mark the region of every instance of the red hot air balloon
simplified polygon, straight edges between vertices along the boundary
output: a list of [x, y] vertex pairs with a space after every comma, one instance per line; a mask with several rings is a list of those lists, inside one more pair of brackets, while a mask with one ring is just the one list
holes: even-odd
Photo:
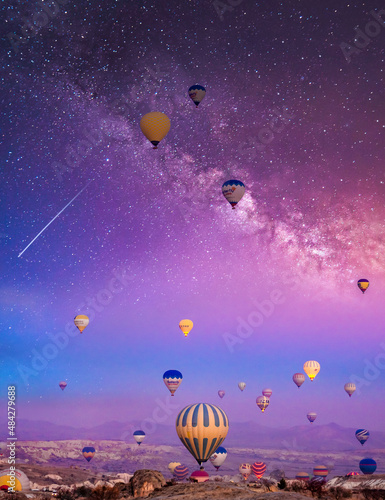
[[252, 471], [257, 478], [257, 479], [261, 479], [264, 474], [266, 470], [266, 464], [262, 462], [254, 462], [251, 467]]

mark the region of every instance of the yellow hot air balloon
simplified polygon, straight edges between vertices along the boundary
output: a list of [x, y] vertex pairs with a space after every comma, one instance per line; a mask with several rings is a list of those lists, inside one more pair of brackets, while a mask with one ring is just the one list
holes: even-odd
[[84, 329], [88, 326], [89, 322], [89, 318], [85, 315], [78, 315], [74, 318], [74, 322], [77, 328], [79, 329], [80, 333], [82, 333]]
[[316, 377], [320, 370], [320, 364], [316, 361], [310, 360], [312, 361], [308, 361], [304, 364], [303, 368], [305, 372], [309, 377], [311, 381]]
[[170, 462], [168, 465], [168, 467], [169, 471], [173, 474], [175, 468], [179, 465], [181, 465], [181, 463], [179, 462]]
[[176, 422], [176, 431], [181, 441], [188, 451], [192, 454], [199, 464], [206, 462], [222, 443], [227, 435], [229, 426], [228, 419], [224, 411], [215, 405], [203, 403], [198, 403], [186, 407], [178, 414]]
[[158, 112], [150, 112], [142, 117], [140, 123], [140, 127], [143, 133], [148, 140], [152, 143], [154, 147], [153, 149], [157, 149], [159, 142], [166, 136], [170, 129], [170, 119], [164, 113]]
[[186, 337], [187, 337], [189, 333], [193, 327], [193, 323], [192, 321], [187, 319], [180, 320], [179, 327], [182, 331]]

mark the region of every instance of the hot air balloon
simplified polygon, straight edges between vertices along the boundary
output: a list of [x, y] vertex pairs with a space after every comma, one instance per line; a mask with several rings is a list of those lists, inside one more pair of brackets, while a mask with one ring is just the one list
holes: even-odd
[[202, 470], [196, 470], [191, 474], [190, 479], [191, 480], [199, 483], [208, 481], [209, 477], [209, 475], [206, 471]]
[[297, 385], [299, 389], [300, 387], [305, 381], [305, 375], [301, 373], [295, 373], [293, 376], [293, 380], [296, 385]]
[[152, 143], [154, 147], [153, 149], [157, 149], [159, 142], [166, 136], [170, 129], [170, 121], [168, 117], [164, 113], [158, 112], [151, 112], [144, 115], [141, 119], [140, 123], [140, 127], [143, 133], [148, 140]]
[[358, 429], [355, 433], [355, 435], [357, 439], [363, 446], [366, 441], [367, 441], [370, 435], [369, 431], [365, 429]]
[[193, 456], [199, 464], [206, 462], [209, 458], [223, 442], [228, 432], [229, 425], [227, 416], [223, 410], [216, 406], [204, 403], [198, 403], [185, 407], [178, 415], [176, 421], [176, 431], [182, 443]]
[[59, 383], [59, 387], [63, 390], [66, 388], [67, 384], [65, 381], [62, 381]]
[[349, 396], [350, 397], [356, 390], [356, 385], [353, 383], [346, 383], [344, 386], [344, 390], [346, 391]]
[[263, 413], [265, 410], [269, 405], [270, 401], [267, 397], [263, 396], [259, 396], [256, 400], [257, 407], [258, 406], [261, 410]]
[[227, 456], [227, 450], [223, 447], [219, 446], [221, 447], [218, 447], [214, 454], [210, 456], [209, 460], [218, 471], [220, 467], [224, 462]]
[[84, 447], [82, 451], [84, 457], [89, 463], [94, 456], [95, 454], [95, 448], [93, 447]]
[[169, 470], [172, 474], [174, 473], [174, 469], [179, 465], [181, 465], [180, 462], [171, 462], [168, 464], [168, 468]]
[[77, 315], [74, 319], [74, 323], [77, 328], [79, 329], [80, 333], [82, 333], [84, 329], [88, 326], [89, 322], [89, 318], [85, 315]]
[[307, 417], [310, 423], [314, 422], [317, 417], [317, 414], [314, 412], [309, 412], [307, 415]]
[[220, 391], [219, 389], [218, 394], [221, 399], [225, 396], [225, 391], [221, 390]]
[[304, 472], [299, 472], [298, 474], [297, 472], [295, 479], [305, 481], [309, 481], [310, 479], [310, 475], [308, 473]]
[[313, 380], [319, 372], [320, 370], [320, 364], [316, 361], [308, 361], [304, 364], [303, 368], [305, 372], [309, 377], [312, 382]]
[[185, 319], [183, 320], [181, 320], [179, 324], [179, 328], [181, 329], [185, 336], [186, 338], [193, 327], [193, 323], [191, 320]]
[[174, 394], [177, 389], [181, 383], [183, 378], [182, 373], [177, 370], [167, 370], [163, 375], [163, 379], [165, 384], [171, 393], [171, 396], [174, 396]]
[[146, 435], [144, 431], [140, 430], [138, 430], [133, 433], [133, 434], [135, 441], [140, 445], [143, 440], [144, 440]]
[[313, 472], [314, 476], [319, 477], [325, 478], [328, 474], [329, 472], [326, 466], [322, 465], [317, 465], [319, 466], [314, 467]]
[[174, 472], [173, 473], [177, 480], [182, 481], [187, 477], [189, 473], [188, 468], [184, 465], [179, 465], [174, 468]]
[[239, 466], [239, 471], [245, 480], [247, 480], [251, 473], [251, 465], [247, 463], [244, 463]]
[[239, 388], [242, 392], [245, 388], [246, 386], [246, 383], [244, 382], [239, 382], [238, 385]]
[[262, 395], [267, 396], [265, 397], [270, 398], [272, 394], [272, 390], [268, 388], [262, 390]]
[[232, 209], [235, 209], [237, 204], [242, 198], [245, 192], [245, 185], [241, 181], [235, 180], [230, 180], [225, 182], [222, 186], [222, 192], [225, 197], [232, 207]]
[[355, 471], [352, 471], [348, 473], [347, 472], [346, 476], [356, 476], [360, 475], [359, 473]]
[[362, 292], [362, 293], [366, 293], [365, 292], [369, 286], [369, 281], [366, 279], [360, 279], [359, 281], [358, 279], [357, 285]]
[[197, 108], [199, 104], [202, 101], [205, 96], [206, 90], [203, 86], [199, 85], [194, 85], [189, 88], [188, 92], [189, 96], [193, 101], [195, 104]]
[[251, 467], [252, 471], [257, 478], [257, 479], [261, 479], [264, 474], [266, 470], [266, 464], [262, 462], [254, 462]]
[[377, 467], [376, 461], [370, 458], [367, 458], [360, 461], [359, 465], [361, 472], [365, 475], [369, 475], [374, 473]]

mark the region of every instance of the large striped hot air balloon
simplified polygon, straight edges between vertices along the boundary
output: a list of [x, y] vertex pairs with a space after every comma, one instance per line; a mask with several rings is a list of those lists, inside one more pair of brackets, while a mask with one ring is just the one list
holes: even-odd
[[241, 181], [235, 180], [227, 180], [222, 186], [222, 192], [225, 197], [232, 207], [232, 209], [235, 209], [237, 204], [242, 198], [245, 192], [245, 185]]
[[315, 467], [314, 466], [313, 472], [314, 476], [319, 477], [325, 478], [328, 474], [329, 472], [327, 467], [323, 465], [319, 465]]
[[82, 451], [84, 457], [89, 463], [94, 456], [95, 454], [95, 448], [93, 447], [84, 447]]
[[358, 429], [355, 433], [355, 435], [357, 439], [363, 446], [366, 441], [367, 441], [370, 435], [369, 431], [365, 429]]
[[305, 381], [305, 375], [301, 373], [295, 373], [293, 376], [293, 380], [296, 385], [297, 385], [299, 389], [300, 387]]
[[171, 396], [174, 396], [174, 394], [177, 389], [181, 383], [183, 378], [182, 373], [177, 370], [167, 370], [163, 375], [163, 380], [166, 386], [169, 390], [171, 394]]
[[247, 463], [244, 463], [239, 466], [239, 471], [245, 480], [247, 480], [251, 473], [251, 465]]
[[357, 285], [362, 292], [362, 293], [366, 293], [365, 292], [369, 286], [369, 281], [366, 279], [360, 279], [359, 281], [358, 279]]
[[370, 458], [367, 458], [360, 461], [359, 466], [364, 475], [370, 475], [374, 473], [377, 467], [376, 461]]
[[188, 475], [189, 473], [187, 466], [183, 465], [179, 465], [175, 467], [173, 473], [177, 480], [183, 481]]
[[158, 112], [151, 112], [144, 115], [141, 119], [140, 123], [140, 127], [142, 131], [145, 136], [153, 145], [153, 149], [157, 149], [159, 142], [166, 136], [170, 129], [170, 119], [164, 113]]
[[319, 373], [320, 369], [320, 365], [317, 361], [311, 360], [306, 362], [305, 363], [303, 367], [303, 368], [305, 372], [309, 377], [312, 382], [318, 373]]
[[206, 462], [222, 443], [227, 435], [229, 426], [228, 418], [224, 411], [218, 407], [210, 404], [202, 403], [198, 403], [185, 407], [178, 415], [176, 421], [176, 431], [182, 443], [193, 456], [199, 464]]
[[266, 470], [266, 464], [262, 462], [254, 462], [251, 467], [252, 471], [257, 478], [257, 479], [261, 479], [264, 474]]

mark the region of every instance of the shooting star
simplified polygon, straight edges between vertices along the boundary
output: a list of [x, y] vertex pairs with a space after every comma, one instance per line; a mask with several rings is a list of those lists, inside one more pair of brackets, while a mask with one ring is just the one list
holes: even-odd
[[87, 183], [75, 196], [74, 198], [70, 200], [64, 208], [50, 221], [24, 249], [19, 253], [18, 257], [22, 257], [21, 256], [32, 244], [48, 227], [72, 202], [85, 190], [94, 179], [93, 179]]

